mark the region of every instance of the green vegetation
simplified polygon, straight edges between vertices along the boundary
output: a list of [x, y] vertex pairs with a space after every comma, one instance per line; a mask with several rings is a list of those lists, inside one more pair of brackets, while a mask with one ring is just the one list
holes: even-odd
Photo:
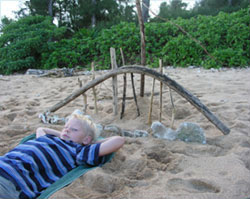
[[[206, 15], [213, 16], [218, 15], [218, 13], [222, 11], [227, 13], [231, 13], [239, 10], [242, 8], [247, 8], [249, 5], [249, 0], [202, 0], [196, 1], [196, 2], [193, 8], [188, 10], [188, 8], [187, 10], [188, 4], [184, 2], [181, 1], [183, 0], [170, 0], [168, 5], [167, 1], [162, 3], [161, 4], [159, 8], [160, 11], [158, 15], [163, 18], [171, 19], [175, 19], [179, 17], [184, 18], [189, 18], [200, 15]], [[158, 18], [153, 18], [151, 21], [157, 22], [162, 21]]]
[[[229, 67], [245, 66], [249, 64], [250, 56], [249, 54], [250, 48], [249, 16], [247, 8], [231, 14], [221, 13], [217, 16], [200, 16], [196, 18], [186, 19], [178, 18], [172, 22], [181, 26], [195, 38], [205, 45], [208, 51], [216, 60], [211, 59], [198, 44], [185, 35], [176, 27], [169, 23], [147, 23], [145, 27], [146, 36], [147, 64], [154, 67], [158, 66], [158, 60], [163, 59], [165, 65], [183, 66], [184, 67], [190, 65], [202, 66], [206, 68], [217, 68], [222, 66]], [[124, 22], [109, 29], [104, 29], [98, 34], [80, 34], [72, 39], [62, 41], [57, 44], [61, 47], [56, 54], [50, 53], [49, 59], [46, 59], [46, 66], [51, 66], [55, 67], [68, 66], [73, 67], [81, 64], [86, 65], [93, 61], [97, 62], [103, 68], [110, 68], [110, 60], [109, 47], [116, 47], [118, 64], [121, 64], [121, 59], [119, 49], [122, 48], [125, 55], [126, 64], [131, 64], [140, 63], [140, 37], [139, 28], [133, 23], [126, 23]], [[50, 60], [55, 60], [62, 63], [57, 65]], [[72, 60], [82, 60], [72, 65]], [[72, 59], [66, 58], [69, 52], [72, 56]], [[63, 52], [66, 48], [75, 50]], [[65, 56], [61, 56], [62, 52]]]
[[42, 55], [48, 51], [49, 51], [50, 43], [49, 41], [53, 39], [55, 44], [56, 40], [63, 36], [64, 31], [65, 33], [65, 28], [58, 28], [51, 23], [51, 17], [34, 16], [36, 17], [29, 17], [23, 18], [16, 22], [11, 22], [10, 24], [3, 27], [2, 32], [3, 33], [0, 37], [0, 73], [9, 74], [14, 72], [27, 70], [29, 68], [41, 68], [41, 63]]
[[[50, 18], [38, 16], [20, 19], [18, 22], [11, 22], [2, 29], [3, 34], [0, 37], [0, 73], [8, 74], [13, 72], [26, 70], [28, 68], [44, 68], [48, 69], [58, 67], [88, 67], [93, 60], [99, 65], [99, 69], [110, 68], [110, 47], [116, 48], [118, 64], [121, 64], [121, 61], [119, 49], [122, 48], [126, 59], [126, 64], [131, 64], [140, 63], [140, 36], [139, 27], [134, 23], [129, 23], [123, 22], [108, 29], [103, 29], [97, 33], [95, 30], [81, 29], [75, 33], [72, 38], [62, 38], [66, 28], [58, 28], [52, 24]], [[222, 66], [229, 67], [243, 67], [250, 64], [250, 37], [249, 24], [250, 20], [249, 7], [230, 14], [221, 12], [216, 16], [199, 16], [195, 18], [187, 19], [178, 18], [172, 22], [182, 27], [195, 38], [199, 40], [207, 49], [207, 50], [216, 60], [211, 59], [204, 51], [201, 47], [169, 22], [161, 23], [147, 23], [145, 27], [147, 56], [147, 64], [153, 67], [158, 66], [158, 60], [163, 59], [164, 65], [185, 66], [193, 65], [200, 66], [207, 68], [217, 68]]]

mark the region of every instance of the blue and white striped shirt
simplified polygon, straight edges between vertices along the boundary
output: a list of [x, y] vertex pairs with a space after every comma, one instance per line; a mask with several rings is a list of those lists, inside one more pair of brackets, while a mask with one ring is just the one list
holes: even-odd
[[31, 140], [17, 146], [3, 156], [0, 156], [0, 175], [9, 180], [15, 185], [18, 191], [21, 191], [20, 198], [35, 198], [39, 196], [43, 190], [77, 166], [84, 164], [95, 166], [103, 163], [105, 158], [99, 157], [99, 153], [100, 143], [84, 146], [70, 141], [66, 141], [51, 135], [45, 135], [33, 140]]

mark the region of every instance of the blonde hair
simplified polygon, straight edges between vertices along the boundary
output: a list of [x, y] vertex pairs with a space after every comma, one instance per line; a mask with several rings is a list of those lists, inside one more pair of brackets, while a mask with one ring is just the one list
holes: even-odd
[[97, 129], [95, 124], [92, 119], [88, 116], [87, 116], [80, 114], [73, 113], [69, 118], [69, 119], [76, 118], [74, 119], [78, 119], [82, 122], [84, 130], [85, 130], [86, 135], [90, 136], [92, 138], [92, 142], [94, 142], [97, 138], [96, 133]]

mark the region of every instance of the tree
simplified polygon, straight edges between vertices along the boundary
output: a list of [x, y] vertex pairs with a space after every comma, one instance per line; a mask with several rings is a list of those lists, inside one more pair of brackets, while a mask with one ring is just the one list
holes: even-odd
[[49, 0], [48, 7], [49, 16], [52, 18], [53, 18], [53, 0]]
[[[160, 7], [159, 11], [160, 9], [159, 15], [160, 17], [169, 19], [174, 18], [174, 19], [180, 17], [184, 18], [188, 18], [189, 17], [189, 13], [186, 8], [187, 8], [187, 3], [182, 2], [182, 0], [171, 0], [169, 5], [165, 2], [161, 3]], [[155, 19], [152, 21], [160, 21], [156, 19]]]
[[[91, 26], [93, 29], [96, 25], [96, 17], [95, 13], [92, 14], [91, 22]], [[96, 5], [96, 0], [92, 0], [92, 3], [95, 8]]]
[[249, 0], [219, 0], [221, 1], [215, 0], [202, 0], [198, 3], [196, 3], [192, 11], [195, 15], [201, 14], [202, 15], [216, 15], [221, 11], [228, 12], [228, 13], [237, 11], [238, 10], [242, 8], [247, 8], [245, 7], [249, 6]]
[[150, 0], [143, 0], [142, 3], [142, 17], [145, 24], [148, 20], [149, 16], [149, 14]]
[[[181, 1], [183, 0], [173, 0], [168, 4], [165, 2], [161, 3], [159, 10], [160, 10], [159, 14], [158, 14], [160, 17], [169, 19], [174, 18], [180, 17], [183, 18], [190, 18], [199, 15], [216, 15], [221, 11], [229, 13], [237, 11], [243, 8], [247, 8], [249, 5], [249, 0], [201, 0], [199, 1], [197, 0], [194, 6], [191, 10], [187, 10], [187, 4], [183, 2]], [[162, 20], [155, 18], [150, 21], [162, 21]]]
[[65, 29], [63, 28], [57, 28], [51, 21], [51, 17], [35, 16], [31, 16], [22, 18], [17, 21], [14, 21], [7, 25], [3, 27], [2, 32], [3, 33], [0, 37], [0, 74], [9, 74], [15, 72], [23, 71], [29, 68], [35, 68], [40, 67], [41, 57], [43, 52], [47, 52], [52, 44], [63, 36]]
[[49, 6], [52, 1], [50, 0], [41, 1], [39, 0], [29, 0], [31, 1], [26, 1], [25, 4], [28, 8], [32, 16], [36, 15], [46, 16], [50, 15], [49, 10]]
[[24, 12], [27, 11], [33, 16], [38, 14], [44, 16], [53, 16], [56, 20], [59, 27], [63, 26], [67, 26], [69, 30], [76, 31], [82, 28], [87, 28], [93, 26], [93, 23], [96, 23], [97, 27], [99, 25], [103, 26], [103, 24], [109, 25], [116, 24], [121, 21], [134, 20], [135, 18], [135, 12], [132, 5], [129, 5], [129, 0], [47, 0], [43, 1], [39, 0], [30, 0], [25, 3], [26, 6], [27, 7], [19, 11], [19, 16], [25, 16]]
[[0, 33], [1, 33], [3, 28], [13, 22], [13, 19], [10, 19], [5, 16], [5, 17], [2, 18], [0, 28]]

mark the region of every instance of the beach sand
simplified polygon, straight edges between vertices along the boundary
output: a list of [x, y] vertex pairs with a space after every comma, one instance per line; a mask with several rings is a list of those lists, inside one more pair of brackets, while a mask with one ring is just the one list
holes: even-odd
[[[145, 130], [149, 132], [150, 136], [137, 138], [127, 137], [124, 147], [118, 151], [112, 161], [99, 168], [90, 171], [65, 188], [52, 195], [50, 198], [82, 198], [101, 199], [105, 198], [130, 199], [178, 199], [199, 199], [203, 198], [212, 199], [246, 199], [250, 197], [250, 68], [242, 69], [206, 70], [198, 68], [178, 68], [164, 67], [164, 73], [188, 90], [210, 109], [231, 131], [229, 135], [223, 135], [213, 124], [182, 97], [173, 91], [173, 96], [176, 112], [174, 127], [176, 129], [182, 122], [194, 122], [204, 129], [207, 140], [206, 144], [180, 142], [153, 138], [151, 127], [147, 124], [152, 82], [152, 78], [146, 76], [145, 97], [139, 97], [140, 83], [140, 75], [135, 74], [135, 83], [138, 103], [141, 114], [138, 118], [131, 88], [131, 80], [127, 84], [127, 97], [124, 118], [120, 120], [123, 84], [123, 75], [118, 75], [119, 114], [114, 117], [112, 105], [112, 80], [110, 79], [96, 86], [98, 102], [98, 114], [95, 113], [92, 90], [87, 91], [88, 99], [88, 108], [86, 114], [91, 115], [95, 122], [104, 125], [115, 125], [124, 130]], [[77, 77], [85, 83], [91, 80], [91, 75], [58, 78], [48, 77], [39, 77], [32, 75], [0, 76], [0, 156], [17, 145], [22, 138], [34, 132], [38, 126], [46, 126], [60, 130], [64, 125], [43, 124], [37, 116], [42, 113], [79, 88]], [[168, 87], [163, 85], [163, 108], [162, 123], [169, 128], [171, 121], [171, 104]], [[76, 99], [54, 113], [60, 117], [66, 117], [76, 109], [83, 109], [83, 97], [81, 96]], [[152, 117], [152, 121], [157, 121], [159, 117], [159, 82], [156, 80]], [[115, 133], [105, 132], [102, 136], [110, 136]], [[100, 71], [96, 73], [97, 77], [108, 71]], [[126, 78], [130, 80], [129, 73]]]

